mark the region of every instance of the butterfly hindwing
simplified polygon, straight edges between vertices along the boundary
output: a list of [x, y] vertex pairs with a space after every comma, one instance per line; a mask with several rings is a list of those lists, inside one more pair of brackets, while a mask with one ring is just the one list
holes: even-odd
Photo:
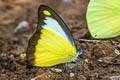
[[41, 32], [41, 39], [38, 40], [38, 44], [34, 47], [36, 47], [36, 50], [34, 54], [35, 56], [35, 65], [38, 66], [49, 66], [58, 64], [66, 62], [69, 62], [73, 60], [75, 55], [75, 49], [70, 43], [65, 40], [60, 36], [54, 32], [46, 29], [42, 29]]

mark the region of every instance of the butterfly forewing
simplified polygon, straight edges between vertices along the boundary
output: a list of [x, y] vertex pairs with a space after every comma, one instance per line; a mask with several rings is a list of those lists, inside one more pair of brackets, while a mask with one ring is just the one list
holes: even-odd
[[64, 22], [55, 11], [48, 7], [44, 5], [41, 5], [38, 10], [38, 17], [39, 15], [38, 20], [39, 20], [38, 23], [38, 25], [39, 23], [38, 28], [41, 28], [42, 26], [42, 28], [51, 30], [55, 32], [61, 36], [66, 40], [72, 45], [73, 45], [75, 49], [76, 47], [74, 40], [70, 31], [66, 24]]

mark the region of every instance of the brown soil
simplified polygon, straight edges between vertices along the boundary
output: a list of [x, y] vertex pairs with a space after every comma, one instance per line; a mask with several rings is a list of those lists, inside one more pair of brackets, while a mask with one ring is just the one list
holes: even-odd
[[[0, 0], [0, 71], [0, 80], [112, 80], [110, 79], [112, 76], [116, 76], [120, 75], [120, 61], [119, 50], [116, 48], [119, 42], [120, 42], [119, 37], [109, 40], [93, 40], [89, 33], [87, 26], [86, 19], [86, 11], [89, 0]], [[75, 63], [68, 63], [66, 66], [66, 70], [63, 72], [57, 72], [51, 71], [51, 67], [47, 68], [33, 67], [27, 67], [26, 56], [26, 50], [28, 41], [30, 37], [35, 30], [37, 22], [37, 10], [39, 5], [42, 5], [40, 4], [44, 4], [49, 6], [55, 10], [64, 20], [67, 24], [71, 31], [75, 39], [77, 46], [82, 48], [83, 50], [83, 54], [79, 56], [78, 61]], [[30, 25], [30, 30], [25, 33], [15, 35], [14, 30], [20, 22], [25, 20], [28, 21]], [[64, 70], [64, 64], [63, 64], [52, 67], [52, 68], [56, 68], [59, 69]], [[77, 71], [75, 74], [75, 66], [72, 67], [70, 66], [75, 64], [77, 64]], [[85, 39], [86, 40], [81, 40], [81, 39]]]

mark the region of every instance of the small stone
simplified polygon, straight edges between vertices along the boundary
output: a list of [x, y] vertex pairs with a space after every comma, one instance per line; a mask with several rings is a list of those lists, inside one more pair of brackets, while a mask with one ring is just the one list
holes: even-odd
[[8, 57], [12, 60], [16, 59], [15, 58], [13, 54], [12, 54]]
[[114, 50], [115, 54], [120, 55], [120, 51], [116, 49]]
[[55, 68], [51, 68], [52, 71], [55, 72], [59, 73], [62, 72], [62, 69]]
[[26, 54], [25, 53], [21, 53], [23, 54], [20, 54], [20, 58], [22, 62], [24, 62], [26, 58]]
[[88, 59], [83, 60], [88, 63]]
[[90, 80], [90, 79], [85, 77], [85, 75], [80, 75], [76, 78], [78, 78], [78, 80]]
[[103, 60], [102, 59], [98, 59], [99, 62], [103, 62]]
[[68, 63], [67, 66], [68, 68], [72, 69], [76, 67], [76, 64], [74, 63]]
[[73, 0], [61, 0], [64, 2], [73, 2]]
[[19, 33], [23, 33], [29, 30], [29, 23], [27, 21], [23, 21], [19, 23], [17, 27], [16, 27], [14, 31], [16, 34]]
[[74, 77], [76, 75], [74, 73], [70, 73], [70, 77]]
[[113, 76], [109, 78], [112, 80], [120, 80], [120, 75], [118, 76]]

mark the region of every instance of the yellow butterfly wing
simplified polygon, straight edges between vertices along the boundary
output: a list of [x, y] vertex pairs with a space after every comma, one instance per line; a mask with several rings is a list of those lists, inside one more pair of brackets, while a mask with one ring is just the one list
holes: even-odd
[[35, 66], [51, 66], [62, 63], [69, 62], [73, 61], [76, 53], [75, 50], [75, 49], [70, 43], [54, 32], [46, 29], [42, 29], [41, 32], [40, 39], [37, 41], [36, 50], [34, 54], [35, 58]]
[[39, 7], [38, 12], [38, 25], [36, 31], [30, 39], [28, 44], [27, 53], [27, 60], [30, 65], [39, 66], [43, 67], [46, 66], [51, 66], [67, 62], [75, 61], [76, 60], [78, 55], [82, 52], [81, 49], [76, 48], [76, 45], [73, 38], [71, 33], [70, 32], [68, 28], [59, 16], [50, 8], [46, 6], [43, 5]]
[[113, 38], [117, 36], [120, 36], [120, 22], [119, 24], [120, 20], [120, 0], [90, 0], [87, 11], [87, 13], [86, 17], [87, 15], [86, 19], [87, 17], [88, 28], [90, 32], [92, 37], [98, 39], [102, 39]]

